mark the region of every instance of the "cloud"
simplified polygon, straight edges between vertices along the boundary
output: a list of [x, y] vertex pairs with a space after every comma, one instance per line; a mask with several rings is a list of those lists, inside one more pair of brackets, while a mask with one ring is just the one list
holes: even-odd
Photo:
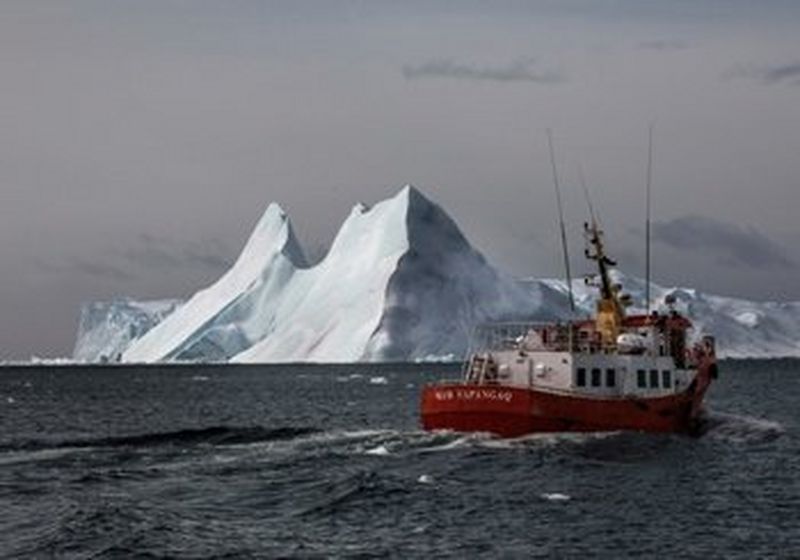
[[89, 276], [102, 279], [109, 279], [115, 281], [129, 281], [135, 279], [134, 275], [123, 269], [108, 263], [102, 263], [86, 259], [82, 257], [71, 257], [61, 263], [34, 257], [31, 262], [36, 270], [49, 276], [77, 272], [83, 276]]
[[116, 266], [106, 263], [93, 262], [82, 258], [74, 258], [71, 263], [73, 268], [86, 275], [106, 279], [117, 281], [126, 281], [133, 280], [134, 276], [130, 273]]
[[140, 279], [147, 274], [147, 270], [165, 270], [169, 269], [194, 273], [201, 271], [222, 272], [230, 268], [233, 263], [223, 255], [228, 254], [222, 242], [214, 241], [181, 243], [177, 241], [148, 234], [142, 234], [136, 238], [135, 246], [122, 251], [105, 252], [99, 257], [86, 258], [85, 256], [64, 256], [60, 259], [48, 260], [34, 257], [31, 261], [35, 270], [48, 275], [77, 274], [82, 277], [86, 276], [118, 282], [127, 282]]
[[646, 50], [666, 51], [687, 49], [690, 46], [685, 41], [677, 40], [652, 40], [648, 41], [643, 41], [638, 44], [638, 48]]
[[791, 63], [769, 67], [764, 69], [763, 74], [763, 80], [765, 83], [772, 84], [783, 82], [788, 82], [794, 85], [800, 85], [800, 62], [795, 62]]
[[718, 221], [711, 218], [700, 216], [686, 216], [666, 222], [653, 223], [653, 236], [655, 240], [677, 249], [697, 252], [714, 251], [721, 263], [730, 266], [746, 266], [755, 268], [778, 269], [793, 269], [797, 264], [788, 258], [782, 248], [752, 227], [743, 227]]
[[147, 268], [200, 268], [223, 271], [231, 267], [232, 262], [225, 256], [227, 252], [220, 242], [215, 241], [197, 242], [179, 242], [168, 238], [158, 237], [148, 234], [142, 234], [138, 236], [136, 245], [122, 252], [121, 256], [131, 263]]
[[565, 81], [564, 75], [553, 70], [539, 70], [535, 68], [536, 59], [528, 58], [514, 61], [504, 66], [482, 66], [460, 63], [448, 59], [434, 60], [418, 65], [405, 65], [401, 71], [406, 79], [434, 78], [452, 78], [466, 80], [508, 82], [521, 81], [548, 84], [552, 84]]
[[795, 61], [787, 63], [774, 65], [739, 65], [730, 69], [723, 74], [723, 78], [747, 78], [758, 81], [765, 85], [787, 84], [790, 85], [800, 85], [800, 61]]

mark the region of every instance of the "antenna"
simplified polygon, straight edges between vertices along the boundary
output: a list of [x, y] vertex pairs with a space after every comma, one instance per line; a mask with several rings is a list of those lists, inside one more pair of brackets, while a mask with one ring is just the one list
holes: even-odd
[[651, 259], [651, 194], [652, 172], [653, 136], [654, 124], [650, 123], [648, 131], [648, 151], [646, 177], [646, 269], [645, 273], [646, 279], [646, 283], [645, 292], [647, 314], [649, 317], [651, 304], [650, 293]]
[[574, 312], [575, 308], [569, 260], [567, 240], [564, 221], [562, 204], [556, 166], [552, 137], [552, 132], [550, 128], [546, 129], [548, 141], [549, 151], [552, 168], [556, 198], [558, 208], [560, 229], [564, 261], [570, 306], [571, 311]]
[[578, 171], [580, 183], [582, 188], [589, 211], [591, 220], [593, 224], [597, 224], [597, 220], [595, 212], [593, 206], [590, 194], [586, 184], [583, 169], [579, 163], [578, 167]]

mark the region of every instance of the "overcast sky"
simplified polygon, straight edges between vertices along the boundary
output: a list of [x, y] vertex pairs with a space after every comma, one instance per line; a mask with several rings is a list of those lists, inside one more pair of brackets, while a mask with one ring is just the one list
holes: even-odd
[[576, 269], [583, 270], [580, 225], [587, 215], [576, 172], [580, 165], [623, 271], [641, 274], [647, 126], [655, 122], [653, 279], [753, 299], [800, 299], [800, 20], [800, 2], [715, 0], [457, 1], [126, 1], [2, 1], [0, 11], [0, 359], [70, 355], [81, 302], [123, 296], [138, 298], [185, 297], [216, 279], [237, 254], [268, 202], [277, 201], [286, 209], [309, 255], [320, 256], [354, 202], [375, 203], [410, 182], [447, 209], [490, 262], [517, 275], [560, 276], [555, 205], [544, 130], [553, 128]]

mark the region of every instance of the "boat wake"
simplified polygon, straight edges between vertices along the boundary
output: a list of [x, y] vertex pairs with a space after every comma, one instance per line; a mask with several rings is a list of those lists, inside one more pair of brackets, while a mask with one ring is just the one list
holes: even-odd
[[321, 433], [296, 443], [300, 444], [321, 439], [327, 439], [333, 447], [342, 444], [353, 454], [383, 457], [445, 453], [474, 450], [487, 451], [538, 451], [556, 448], [581, 448], [605, 441], [623, 439], [628, 435], [637, 440], [648, 436], [619, 432], [533, 434], [516, 438], [502, 438], [492, 434], [483, 432], [465, 433], [443, 430], [429, 432], [420, 430], [403, 431], [395, 430], [375, 430], [358, 432], [337, 432]]
[[[215, 448], [217, 461], [220, 453], [235, 461], [256, 455], [263, 461], [292, 461], [330, 455], [344, 457], [360, 456], [380, 460], [429, 454], [494, 450], [499, 451], [565, 451], [601, 461], [635, 461], [651, 455], [681, 436], [642, 434], [629, 432], [551, 433], [533, 434], [512, 439], [500, 438], [488, 433], [461, 433], [447, 430], [435, 431], [382, 429], [344, 430], [322, 430], [316, 427], [291, 425], [274, 427], [221, 425], [202, 428], [94, 438], [38, 439], [17, 440], [0, 444], [0, 464], [56, 459], [64, 454], [86, 450], [134, 452], [160, 449], [165, 451]], [[708, 410], [702, 420], [701, 437], [740, 443], [754, 443], [770, 441], [786, 433], [781, 423], [765, 419]]]
[[783, 435], [786, 431], [783, 425], [778, 422], [758, 417], [708, 410], [702, 418], [701, 433], [704, 437], [739, 443], [755, 443], [771, 441]]

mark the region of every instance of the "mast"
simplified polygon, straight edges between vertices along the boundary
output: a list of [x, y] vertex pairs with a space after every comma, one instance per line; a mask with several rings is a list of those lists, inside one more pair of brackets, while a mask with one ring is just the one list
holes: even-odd
[[593, 260], [597, 262], [598, 268], [598, 274], [600, 281], [600, 294], [602, 300], [611, 300], [615, 302], [615, 306], [619, 305], [616, 292], [612, 284], [609, 272], [610, 267], [616, 266], [616, 262], [609, 258], [605, 251], [604, 245], [602, 240], [603, 234], [594, 220], [591, 225], [586, 224], [585, 228], [588, 242], [594, 251], [593, 253], [587, 249], [586, 256], [589, 260]]
[[618, 285], [613, 284], [610, 275], [610, 268], [616, 266], [616, 262], [607, 255], [603, 241], [603, 232], [600, 228], [583, 175], [582, 170], [579, 166], [579, 176], [589, 209], [591, 223], [584, 223], [584, 230], [588, 245], [585, 252], [587, 259], [596, 261], [598, 269], [600, 296], [596, 304], [595, 326], [604, 344], [611, 346], [615, 345], [623, 324], [625, 315], [623, 298]]
[[650, 316], [651, 298], [650, 294], [651, 258], [651, 194], [652, 172], [652, 154], [653, 132], [654, 124], [650, 123], [648, 133], [648, 152], [646, 176], [646, 272], [645, 270], [646, 282], [645, 291], [647, 315]]
[[552, 137], [552, 131], [548, 127], [547, 134], [550, 158], [552, 169], [556, 197], [559, 216], [559, 222], [567, 285], [570, 305], [570, 311], [575, 312], [575, 305], [573, 293], [567, 241], [564, 220], [563, 211], [555, 159]]
[[600, 296], [596, 305], [597, 309], [595, 320], [596, 329], [600, 333], [603, 343], [609, 345], [614, 345], [621, 330], [625, 315], [623, 303], [620, 298], [619, 287], [612, 284], [610, 276], [610, 268], [617, 264], [606, 254], [602, 238], [604, 233], [593, 219], [592, 224], [585, 224], [585, 233], [589, 246], [586, 250], [586, 257], [597, 262], [600, 285]]

